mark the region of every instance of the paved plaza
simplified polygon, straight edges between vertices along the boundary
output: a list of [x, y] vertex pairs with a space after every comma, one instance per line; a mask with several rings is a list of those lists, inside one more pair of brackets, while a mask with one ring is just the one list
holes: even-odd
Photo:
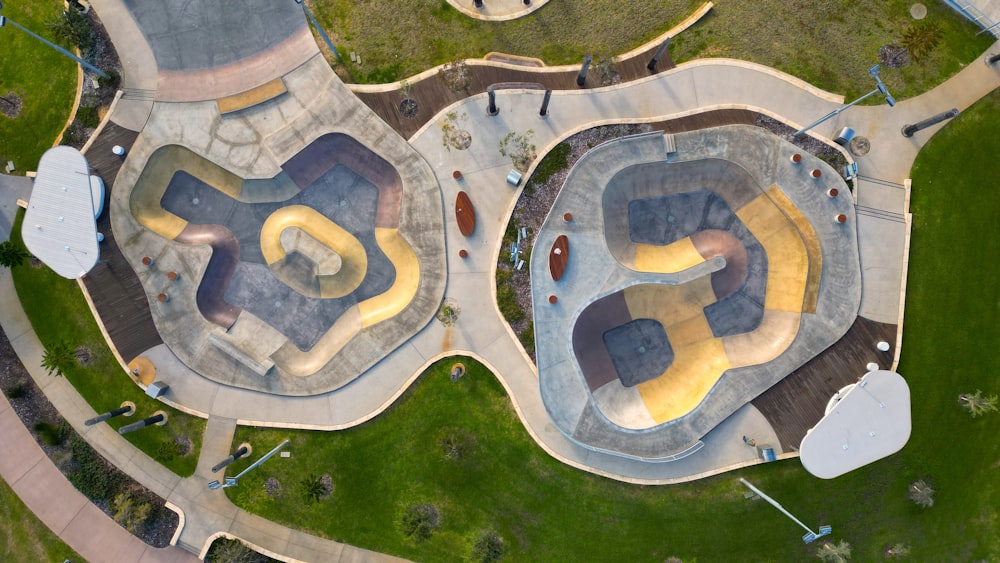
[[[528, 356], [496, 306], [495, 272], [504, 232], [522, 188], [506, 182], [512, 163], [495, 149], [508, 132], [532, 130], [540, 156], [575, 133], [607, 123], [659, 123], [725, 109], [750, 110], [797, 128], [842, 105], [845, 99], [770, 68], [731, 59], [700, 60], [608, 88], [553, 91], [549, 116], [537, 114], [543, 91], [518, 88], [497, 91], [498, 115], [488, 114], [486, 93], [469, 96], [441, 110], [461, 114], [473, 141], [467, 150], [447, 150], [433, 118], [406, 140], [343, 84], [320, 54], [299, 5], [254, 0], [234, 13], [224, 2], [92, 0], [123, 60], [125, 92], [111, 109], [107, 123], [135, 136], [120, 170], [109, 182], [111, 231], [147, 300], [157, 343], [118, 356], [123, 364], [155, 366], [157, 380], [171, 385], [162, 401], [208, 420], [195, 476], [181, 479], [106, 427], [80, 424], [95, 414], [64, 378], [48, 378], [39, 366], [43, 348], [24, 315], [8, 270], [0, 270], [0, 324], [29, 372], [59, 411], [99, 452], [184, 515], [172, 549], [149, 549], [101, 516], [64, 518], [52, 497], [38, 494], [34, 476], [85, 506], [0, 402], [0, 472], [43, 520], [84, 556], [99, 561], [98, 537], [117, 561], [178, 561], [204, 554], [213, 539], [225, 534], [292, 561], [395, 559], [286, 528], [241, 510], [205, 486], [213, 463], [229, 454], [237, 424], [338, 431], [382, 414], [434, 360], [464, 354], [482, 362], [501, 380], [524, 427], [545, 452], [572, 467], [635, 484], [679, 483], [763, 462], [739, 437], [750, 435], [782, 457], [795, 457], [769, 407], [755, 401], [863, 323], [886, 325], [897, 334], [888, 355], [869, 358], [889, 370], [898, 362], [909, 233], [908, 174], [918, 151], [943, 123], [904, 139], [900, 127], [952, 107], [965, 108], [1000, 85], [999, 71], [977, 60], [929, 93], [888, 106], [858, 107], [811, 132], [828, 143], [846, 125], [871, 140], [871, 152], [862, 158], [840, 151], [859, 168], [852, 188], [826, 163], [761, 128], [736, 124], [671, 134], [658, 131], [601, 144], [576, 163], [534, 242], [537, 251], [530, 263], [537, 363]], [[482, 19], [520, 18], [545, 4], [505, 0], [480, 11], [468, 0], [448, 0], [465, 14]], [[10, 231], [18, 199], [30, 197], [30, 182], [0, 176], [0, 239]], [[467, 237], [460, 231], [453, 206], [460, 191], [475, 204], [476, 227]], [[548, 258], [562, 235], [570, 253], [560, 280], [553, 279]], [[465, 311], [451, 327], [433, 319], [444, 301]]]

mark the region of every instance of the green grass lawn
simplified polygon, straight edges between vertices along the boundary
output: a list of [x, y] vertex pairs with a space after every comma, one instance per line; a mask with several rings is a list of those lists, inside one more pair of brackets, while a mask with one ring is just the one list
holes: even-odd
[[[35, 169], [42, 153], [50, 147], [68, 119], [75, 95], [77, 75], [76, 63], [9, 24], [0, 30], [4, 55], [0, 57], [0, 96], [7, 97], [13, 94], [22, 98], [23, 108], [17, 118], [11, 119], [0, 113], [0, 161], [4, 165], [10, 160], [14, 161], [18, 174]], [[28, 2], [6, 2], [0, 15], [4, 15], [44, 37], [52, 37], [45, 24], [59, 15], [63, 8], [62, 0], [36, 0]]]
[[10, 563], [56, 562], [68, 560], [83, 561], [83, 559], [64, 543], [27, 508], [6, 482], [0, 479], [0, 560]]
[[[147, 417], [157, 410], [169, 412], [168, 424], [162, 427], [148, 428], [125, 436], [131, 443], [181, 476], [189, 476], [194, 472], [205, 426], [205, 420], [178, 411], [148, 397], [121, 368], [108, 347], [75, 281], [62, 278], [45, 266], [35, 267], [27, 263], [13, 269], [13, 276], [20, 300], [42, 344], [48, 348], [64, 342], [72, 346], [85, 346], [91, 351], [91, 361], [86, 366], [74, 365], [64, 374], [87, 402], [99, 413], [117, 408], [125, 400], [136, 403], [137, 413], [133, 418], [116, 417], [107, 422], [114, 428], [136, 421], [138, 417]], [[175, 438], [186, 435], [193, 445], [189, 455], [181, 456], [172, 448]], [[20, 228], [24, 212], [19, 212], [12, 229], [11, 239], [20, 242]]]
[[[994, 258], [1000, 251], [996, 228], [1000, 198], [990, 190], [1000, 185], [1000, 173], [992, 163], [1000, 149], [1000, 94], [994, 94], [955, 119], [920, 155], [913, 174], [914, 229], [910, 260], [904, 345], [900, 371], [912, 386], [913, 434], [902, 452], [831, 481], [808, 476], [797, 460], [774, 463], [677, 486], [635, 486], [591, 475], [554, 461], [532, 442], [513, 412], [501, 385], [485, 368], [468, 359], [469, 373], [456, 384], [449, 380], [450, 359], [437, 363], [385, 414], [357, 428], [336, 433], [240, 428], [235, 441], [249, 440], [260, 454], [290, 436], [292, 458], [271, 460], [227, 492], [236, 503], [269, 519], [355, 545], [418, 560], [460, 560], [468, 555], [472, 539], [480, 529], [495, 528], [506, 541], [510, 561], [661, 561], [670, 556], [702, 561], [782, 561], [810, 559], [815, 548], [802, 545], [800, 529], [764, 502], [744, 500], [738, 477], [746, 477], [810, 525], [832, 524], [835, 539], [849, 541], [856, 561], [880, 561], [887, 546], [902, 542], [912, 549], [911, 561], [1000, 560], [1000, 439], [1000, 412], [973, 419], [958, 406], [957, 394], [970, 391], [1000, 392], [991, 355], [1000, 345], [995, 318], [1000, 307], [1000, 267]], [[401, 532], [402, 510], [414, 503], [434, 503], [441, 511], [441, 525], [429, 540], [417, 542]], [[336, 488], [330, 498], [309, 504], [297, 493], [300, 480], [330, 473]], [[907, 498], [907, 486], [925, 478], [937, 491], [933, 508], [920, 508]], [[262, 482], [273, 475], [283, 487], [279, 499], [265, 495]], [[459, 444], [460, 459], [446, 458], [442, 440]], [[229, 473], [243, 469], [252, 459], [239, 462]]]
[[[528, 17], [508, 22], [482, 22], [473, 20], [450, 7], [445, 0], [404, 0], [390, 3], [373, 0], [316, 0], [310, 2], [321, 22], [344, 53], [355, 51], [362, 56], [364, 67], [349, 63], [354, 81], [364, 83], [390, 82], [457, 58], [477, 58], [493, 51], [543, 58], [548, 64], [578, 64], [587, 52], [599, 58], [629, 51], [668, 30], [700, 6], [701, 0], [637, 0], [625, 3], [608, 0], [593, 0], [549, 3]], [[865, 71], [878, 61], [878, 50], [884, 44], [898, 40], [912, 20], [908, 12], [912, 1], [861, 2], [856, 0], [798, 0], [791, 6], [787, 0], [718, 1], [709, 16], [673, 41], [670, 52], [678, 62], [702, 57], [730, 57], [753, 61], [781, 69], [831, 91], [853, 97], [875, 87]], [[893, 94], [900, 99], [920, 93], [953, 74], [992, 43], [988, 36], [974, 36], [978, 29], [940, 2], [928, 2], [928, 20], [939, 24], [943, 35], [939, 46], [926, 60], [895, 71], [887, 70], [883, 75]]]

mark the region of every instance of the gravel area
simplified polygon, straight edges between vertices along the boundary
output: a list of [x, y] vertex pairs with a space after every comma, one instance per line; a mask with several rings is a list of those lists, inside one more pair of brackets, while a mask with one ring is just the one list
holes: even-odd
[[[40, 390], [25, 369], [5, 334], [0, 329], [0, 388], [8, 399], [14, 411], [29, 430], [43, 450], [65, 476], [77, 470], [70, 447], [77, 435]], [[179, 523], [177, 514], [165, 507], [164, 500], [121, 473], [124, 481], [119, 490], [151, 505], [150, 516], [138, 537], [153, 547], [166, 547]], [[42, 440], [36, 427], [39, 423], [48, 423], [61, 431], [64, 439], [61, 445], [51, 445]], [[92, 502], [112, 518], [114, 514], [108, 503], [91, 499]], [[107, 472], [120, 473], [118, 469], [105, 460], [101, 459]]]
[[[513, 287], [517, 304], [525, 314], [523, 319], [509, 324], [515, 333], [521, 335], [522, 345], [527, 340], [523, 333], [528, 331], [533, 312], [529, 269], [527, 263], [531, 255], [534, 236], [547, 216], [568, 174], [577, 160], [593, 147], [613, 139], [663, 128], [661, 123], [647, 124], [625, 124], [601, 126], [580, 132], [564, 141], [570, 148], [566, 167], [553, 174], [542, 184], [529, 179], [515, 207], [498, 261], [498, 278], [505, 278], [508, 272], [511, 280], [502, 282]], [[794, 138], [795, 129], [761, 114], [754, 125], [768, 130], [786, 141], [823, 160], [839, 171], [843, 171], [847, 161], [839, 151], [828, 145], [811, 137]], [[510, 260], [509, 246], [517, 239], [516, 229], [523, 228], [528, 232], [528, 240], [520, 242], [521, 257], [527, 264], [518, 272]], [[534, 361], [534, 347], [525, 345], [526, 350]]]

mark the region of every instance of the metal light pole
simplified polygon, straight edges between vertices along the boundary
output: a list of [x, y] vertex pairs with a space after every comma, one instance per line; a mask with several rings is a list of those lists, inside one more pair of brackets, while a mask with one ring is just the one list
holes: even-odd
[[223, 484], [218, 479], [208, 483], [208, 487], [211, 491], [238, 485], [238, 480], [250, 471], [254, 469], [275, 455], [291, 441], [287, 439], [273, 449], [234, 477], [230, 478], [226, 477]]
[[[104, 72], [65, 49], [49, 41], [14, 21], [4, 16], [0, 15], [0, 28], [5, 27], [8, 23], [26, 33], [30, 36], [38, 40], [77, 62], [82, 66], [104, 78], [109, 78]], [[0, 9], [2, 9], [2, 3], [0, 3]]]
[[798, 138], [803, 136], [807, 131], [833, 117], [839, 114], [845, 110], [859, 103], [865, 99], [875, 94], [881, 94], [885, 96], [885, 101], [890, 107], [894, 106], [896, 102], [889, 92], [879, 76], [880, 65], [875, 65], [868, 70], [869, 75], [876, 80], [876, 88], [852, 102], [833, 111], [796, 132], [793, 137]]
[[805, 543], [810, 543], [814, 540], [832, 533], [832, 526], [819, 526], [819, 532], [814, 532], [780, 505], [780, 504], [747, 481], [741, 477], [740, 482], [757, 494], [808, 532], [802, 538]]
[[334, 45], [318, 22], [302, 0], [295, 0], [296, 3], [300, 5], [307, 17], [320, 34], [322, 38], [336, 57], [337, 61], [343, 64], [344, 62], [335, 45]]

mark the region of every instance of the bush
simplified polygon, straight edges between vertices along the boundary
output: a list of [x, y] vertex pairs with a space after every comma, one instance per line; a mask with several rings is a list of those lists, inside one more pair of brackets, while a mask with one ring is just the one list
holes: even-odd
[[428, 504], [412, 504], [406, 507], [402, 517], [402, 524], [403, 532], [406, 536], [416, 538], [419, 542], [430, 538], [433, 532], [440, 525], [440, 514], [438, 509], [434, 505]]
[[111, 507], [114, 512], [114, 520], [125, 528], [134, 535], [138, 536], [141, 532], [147, 521], [151, 512], [152, 508], [150, 504], [137, 499], [127, 493], [122, 492], [116, 495], [111, 503]]
[[928, 508], [934, 505], [934, 490], [925, 480], [918, 480], [918, 481], [911, 483], [909, 487], [909, 497], [913, 502], [922, 507]]
[[95, 35], [89, 21], [80, 9], [74, 8], [76, 3], [72, 2], [69, 9], [46, 24], [49, 29], [60, 42], [77, 47], [86, 58], [91, 52], [95, 44]]
[[518, 334], [518, 338], [525, 350], [529, 355], [533, 355], [535, 350], [535, 336], [533, 328], [533, 321], [529, 321], [527, 327]]
[[106, 462], [80, 437], [73, 435], [70, 440], [70, 447], [76, 470], [67, 476], [71, 483], [83, 494], [92, 500], [99, 500], [110, 501], [119, 490], [124, 482], [124, 477], [119, 471]]
[[26, 249], [23, 245], [9, 240], [0, 243], [0, 267], [4, 267], [11, 268], [22, 265], [30, 256]]
[[173, 441], [169, 441], [160, 444], [157, 448], [155, 457], [158, 461], [165, 462], [171, 461], [177, 457], [182, 456], [186, 453], [185, 448], [183, 445]]
[[98, 108], [89, 106], [80, 106], [77, 111], [76, 118], [83, 127], [88, 128], [95, 128], [99, 125], [100, 121], [98, 113]]
[[205, 563], [267, 563], [277, 561], [255, 551], [240, 540], [224, 538], [221, 537], [214, 540], [205, 557]]
[[569, 163], [569, 157], [571, 153], [571, 147], [568, 143], [564, 142], [558, 145], [549, 152], [540, 162], [534, 171], [524, 190], [533, 190], [535, 186], [545, 184], [552, 176], [568, 167]]
[[495, 531], [489, 530], [483, 530], [479, 534], [474, 544], [472, 552], [472, 560], [484, 563], [492, 563], [498, 561], [503, 557], [505, 550], [505, 546], [503, 540]]
[[502, 314], [509, 323], [515, 323], [524, 319], [526, 315], [517, 302], [515, 292], [512, 286], [507, 284], [497, 286], [497, 296], [498, 306]]
[[38, 434], [40, 440], [44, 443], [51, 446], [58, 446], [64, 443], [69, 433], [69, 428], [65, 423], [61, 424], [56, 424], [49, 421], [40, 421], [34, 425], [34, 429]]
[[10, 399], [16, 399], [26, 397], [30, 391], [30, 387], [25, 381], [19, 381], [6, 390], [6, 396]]
[[98, 82], [99, 88], [107, 88], [116, 89], [120, 86], [121, 79], [120, 75], [114, 70], [109, 70], [105, 73], [108, 77], [98, 77]]

